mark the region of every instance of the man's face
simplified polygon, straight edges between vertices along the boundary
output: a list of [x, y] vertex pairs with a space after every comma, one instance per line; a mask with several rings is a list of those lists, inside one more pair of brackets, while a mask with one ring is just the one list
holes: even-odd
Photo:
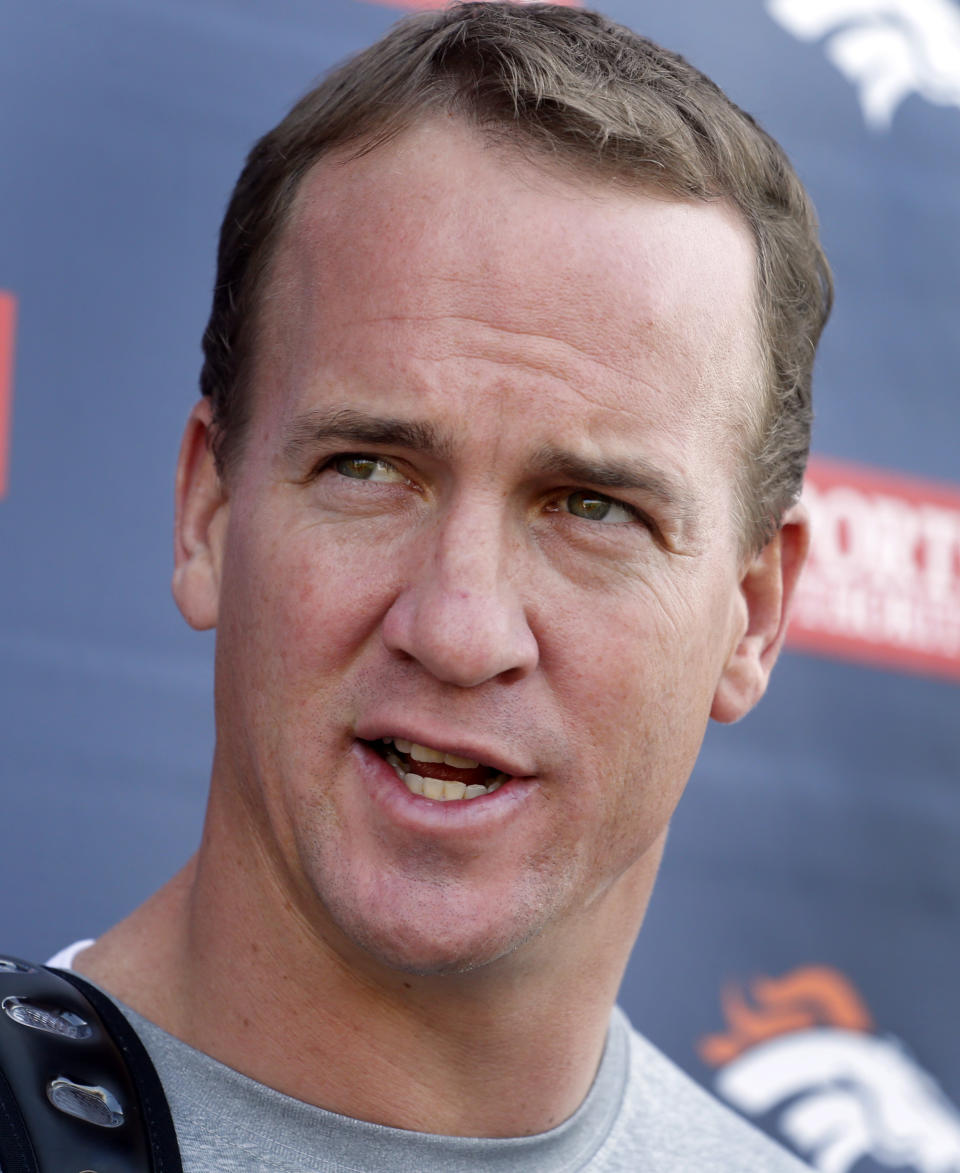
[[[279, 248], [264, 305], [247, 446], [210, 531], [218, 606], [216, 783], [254, 860], [270, 871], [319, 931], [350, 940], [391, 965], [424, 971], [470, 968], [576, 925], [639, 922], [671, 814], [693, 765], [714, 700], [746, 625], [734, 505], [743, 399], [755, 388], [754, 255], [748, 232], [724, 204], [688, 204], [569, 178], [506, 153], [457, 123], [438, 119], [354, 161], [325, 160], [305, 180]], [[464, 782], [447, 801], [412, 792], [401, 773], [450, 779]], [[456, 760], [412, 765], [408, 741]], [[457, 758], [485, 766], [457, 774]]]

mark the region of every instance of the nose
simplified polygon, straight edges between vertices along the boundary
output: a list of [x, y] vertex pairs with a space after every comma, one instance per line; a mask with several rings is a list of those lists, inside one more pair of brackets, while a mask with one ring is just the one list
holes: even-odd
[[532, 672], [539, 660], [539, 649], [517, 587], [520, 551], [511, 550], [502, 524], [493, 518], [469, 517], [462, 512], [437, 520], [426, 540], [412, 542], [407, 552], [404, 582], [383, 620], [382, 635], [389, 650], [415, 660], [437, 680], [464, 688], [474, 687], [501, 676], [513, 680]]

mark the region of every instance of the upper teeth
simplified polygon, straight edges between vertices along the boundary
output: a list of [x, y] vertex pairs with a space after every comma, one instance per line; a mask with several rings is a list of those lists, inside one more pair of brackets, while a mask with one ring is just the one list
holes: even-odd
[[463, 769], [472, 769], [479, 766], [479, 761], [444, 752], [400, 738], [383, 738], [386, 743], [392, 742], [401, 753], [408, 754], [413, 760], [420, 762], [442, 762], [448, 765]]
[[502, 785], [507, 775], [499, 773], [489, 785], [475, 783], [467, 786], [464, 782], [443, 780], [406, 771], [400, 760], [393, 753], [388, 753], [385, 758], [412, 793], [439, 801], [468, 800], [492, 793]]

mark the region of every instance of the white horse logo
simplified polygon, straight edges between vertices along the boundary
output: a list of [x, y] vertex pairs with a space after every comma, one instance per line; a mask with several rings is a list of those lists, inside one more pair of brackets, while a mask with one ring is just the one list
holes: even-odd
[[762, 1115], [782, 1103], [786, 1105], [777, 1122], [783, 1137], [822, 1173], [848, 1173], [860, 1159], [867, 1156], [893, 1169], [911, 1168], [921, 1173], [960, 1173], [960, 1117], [929, 1075], [919, 1068], [894, 1039], [825, 1027], [784, 1034], [745, 1052], [718, 1073], [716, 1088], [725, 1099], [747, 1114]]
[[804, 40], [814, 40], [829, 34], [825, 49], [831, 61], [857, 89], [864, 118], [870, 127], [879, 131], [888, 129], [898, 105], [914, 91], [933, 104], [960, 106], [960, 6], [953, 0], [766, 0], [768, 13], [792, 34]]
[[807, 966], [777, 978], [759, 978], [750, 983], [750, 1000], [735, 986], [724, 991], [723, 1005], [728, 1031], [701, 1039], [698, 1050], [707, 1065], [717, 1068], [716, 1087], [719, 1094], [743, 1112], [757, 1117], [778, 1111], [777, 1126], [785, 1139], [821, 1173], [849, 1173], [865, 1156], [890, 1168], [927, 1173], [960, 1173], [960, 1114], [928, 1073], [923, 1070], [896, 1039], [876, 1034], [870, 1012], [848, 977], [828, 966]]

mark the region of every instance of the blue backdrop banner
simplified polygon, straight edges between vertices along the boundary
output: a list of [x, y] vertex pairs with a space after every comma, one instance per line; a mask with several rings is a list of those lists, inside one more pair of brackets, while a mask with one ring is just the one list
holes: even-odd
[[[763, 704], [738, 727], [712, 729], [673, 827], [661, 878], [621, 996], [635, 1023], [697, 1078], [826, 1173], [960, 1173], [960, 1025], [955, 1005], [960, 962], [960, 521], [957, 409], [960, 329], [960, 0], [678, 0], [670, 5], [610, 0], [607, 13], [686, 55], [783, 142], [816, 200], [839, 294], [816, 373], [816, 456], [807, 492], [821, 529], [791, 640]], [[211, 638], [188, 631], [169, 598], [172, 471], [182, 426], [194, 400], [219, 219], [246, 150], [327, 67], [374, 39], [411, 4], [301, 0], [35, 0], [6, 7], [0, 52], [0, 470], [0, 657], [2, 942], [6, 950], [41, 958], [73, 939], [98, 934], [161, 883], [193, 852], [202, 818], [212, 741]]]

